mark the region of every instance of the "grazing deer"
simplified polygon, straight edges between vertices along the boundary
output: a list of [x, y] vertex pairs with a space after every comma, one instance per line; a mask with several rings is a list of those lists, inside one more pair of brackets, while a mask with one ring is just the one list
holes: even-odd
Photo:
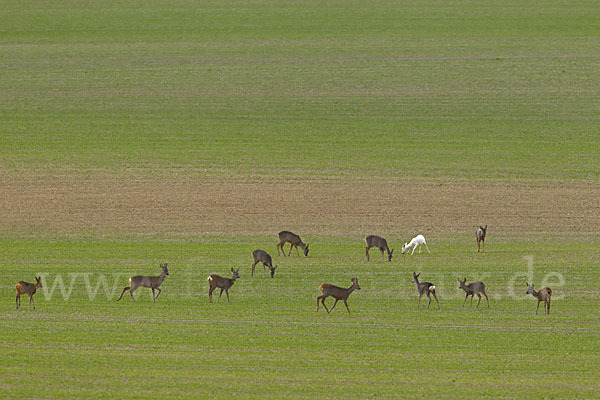
[[367, 261], [370, 261], [369, 252], [370, 247], [376, 247], [380, 250], [383, 260], [385, 260], [384, 255], [384, 251], [386, 251], [388, 256], [388, 261], [391, 261], [394, 249], [390, 250], [387, 243], [386, 239], [375, 235], [369, 235], [365, 238], [366, 248], [366, 253]]
[[485, 292], [485, 285], [482, 281], [475, 282], [469, 283], [471, 284], [466, 285], [466, 278], [462, 281], [458, 278], [459, 285], [459, 289], [463, 289], [466, 293], [466, 297], [463, 303], [463, 307], [469, 295], [471, 296], [471, 300], [470, 305], [472, 306], [473, 297], [476, 293], [479, 299], [477, 306], [478, 307], [481, 300], [481, 292], [486, 298], [489, 309], [489, 300], [487, 295]]
[[[406, 251], [412, 247], [413, 249], [411, 253], [411, 255], [413, 254], [417, 247], [424, 244], [427, 250], [429, 254], [430, 253], [423, 235], [417, 235], [417, 236], [413, 238], [410, 242], [411, 243], [405, 243], [402, 248], [402, 254], [405, 254]], [[421, 252], [421, 248], [419, 248], [419, 253]]]
[[272, 258], [266, 251], [260, 250], [253, 250], [252, 254], [254, 261], [252, 265], [252, 276], [254, 276], [255, 267], [257, 263], [262, 262], [263, 264], [263, 269], [265, 272], [265, 266], [269, 268], [271, 277], [272, 278], [274, 277], [275, 271], [278, 266], [272, 266]]
[[418, 308], [420, 307], [420, 303], [422, 295], [425, 294], [429, 298], [429, 302], [427, 308], [429, 308], [431, 301], [431, 293], [434, 297], [438, 305], [438, 309], [440, 309], [439, 301], [436, 295], [435, 288], [433, 284], [429, 282], [425, 282], [421, 283], [417, 280], [420, 275], [413, 272], [413, 283], [415, 283], [419, 296]]
[[526, 294], [530, 294], [538, 299], [536, 311], [536, 316], [538, 313], [540, 302], [544, 301], [545, 305], [544, 307], [546, 315], [550, 313], [550, 303], [552, 291], [548, 286], [536, 292], [534, 289], [534, 284], [530, 285], [526, 283], [528, 288], [527, 289]]
[[[317, 297], [317, 312], [319, 309], [319, 299], [322, 303], [328, 313], [332, 311], [339, 300], [343, 300], [349, 314], [350, 312], [348, 307], [347, 300], [350, 294], [355, 290], [361, 290], [357, 278], [351, 278], [352, 285], [348, 288], [343, 288], [336, 286], [328, 284], [322, 284], [317, 288], [321, 291], [322, 295]], [[335, 302], [331, 309], [328, 309], [325, 304], [325, 299], [330, 296], [335, 297]]]
[[225, 278], [215, 274], [211, 274], [207, 279], [209, 283], [209, 302], [212, 303], [212, 295], [213, 291], [217, 288], [221, 289], [219, 297], [219, 301], [224, 289], [228, 298], [228, 302], [230, 301], [228, 291], [235, 282], [235, 280], [239, 278], [239, 270], [230, 269], [233, 274], [232, 278]]
[[484, 226], [486, 227], [481, 227], [480, 225], [476, 232], [476, 236], [478, 248], [478, 252], [480, 252], [480, 244], [481, 244], [483, 248], [483, 252], [485, 252], [485, 241], [487, 225]]
[[[166, 275], [170, 275], [169, 274], [166, 262], [164, 265], [160, 263], [161, 270], [161, 274], [158, 276], [134, 276], [129, 279], [129, 286], [125, 287], [117, 301], [121, 300], [121, 299], [126, 291], [129, 290], [131, 297], [135, 301], [133, 293], [138, 287], [142, 287], [151, 288], [154, 302], [158, 298], [161, 293], [160, 287]], [[155, 290], [159, 291], [157, 295], [155, 295]]]
[[21, 304], [20, 299], [21, 294], [27, 294], [29, 297], [29, 306], [31, 310], [32, 304], [35, 311], [35, 304], [33, 298], [33, 296], [36, 292], [38, 288], [43, 288], [41, 280], [41, 277], [34, 277], [36, 281], [35, 284], [22, 281], [16, 283], [16, 309], [19, 309]]
[[278, 234], [280, 242], [277, 246], [278, 251], [278, 255], [280, 255], [280, 247], [285, 257], [285, 252], [283, 247], [285, 243], [289, 242], [291, 245], [290, 250], [288, 256], [290, 255], [293, 247], [295, 247], [298, 255], [299, 255], [298, 250], [298, 245], [302, 248], [306, 257], [308, 254], [309, 248], [309, 244], [304, 244], [299, 236], [291, 232], [287, 231], [282, 231]]

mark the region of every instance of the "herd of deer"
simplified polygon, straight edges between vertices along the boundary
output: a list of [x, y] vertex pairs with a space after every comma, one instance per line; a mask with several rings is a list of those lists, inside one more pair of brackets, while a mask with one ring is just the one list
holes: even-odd
[[[348, 312], [350, 312], [347, 302], [348, 298], [353, 291], [361, 289], [357, 278], [351, 278], [351, 287], [345, 288], [325, 283], [320, 285], [318, 289], [322, 294], [317, 297], [317, 312], [319, 308], [319, 300], [328, 313], [332, 311], [339, 300], [343, 300]], [[157, 276], [134, 276], [129, 279], [129, 286], [125, 287], [117, 300], [121, 300], [125, 292], [129, 292], [135, 302], [133, 292], [139, 287], [151, 288], [154, 303], [161, 293], [160, 286], [169, 272], [166, 264], [160, 264], [161, 274]], [[212, 294], [215, 289], [220, 289], [219, 300], [224, 290], [229, 302], [229, 290], [240, 276], [238, 269], [231, 268], [232, 278], [226, 278], [212, 273], [207, 279], [209, 283], [209, 302], [212, 302]], [[308, 256], [309, 245], [304, 243], [298, 235], [288, 231], [283, 231], [278, 234], [280, 241], [277, 245], [278, 255], [285, 255], [284, 244], [290, 243], [289, 257], [293, 248], [295, 248], [299, 257], [298, 246], [302, 249], [305, 256]], [[41, 277], [35, 277], [36, 283], [21, 281], [16, 284], [16, 308], [20, 309], [20, 295], [28, 294], [30, 306], [35, 310], [35, 305], [33, 297], [37, 290], [42, 287]], [[485, 297], [489, 309], [489, 300], [485, 290], [485, 284], [480, 281], [466, 284], [466, 279], [458, 280], [460, 289], [464, 290], [466, 294], [463, 306], [470, 295], [472, 305], [474, 294], [478, 296], [477, 308], [481, 301], [481, 293]], [[370, 260], [369, 249], [375, 247], [379, 249], [384, 260], [386, 252], [388, 261], [391, 261], [394, 249], [389, 249], [386, 239], [375, 235], [370, 235], [365, 238], [367, 262]], [[413, 272], [413, 282], [416, 286], [419, 297], [418, 308], [424, 294], [429, 298], [428, 309], [432, 301], [431, 294], [435, 299], [440, 310], [439, 301], [436, 294], [436, 286], [430, 282], [419, 282], [419, 274]], [[263, 264], [263, 272], [269, 267], [271, 279], [274, 277], [275, 271], [278, 266], [273, 266], [272, 258], [265, 250], [253, 250], [252, 255], [254, 261], [252, 265], [252, 276], [254, 276], [255, 267], [259, 262]], [[540, 304], [543, 300], [546, 315], [550, 313], [550, 302], [552, 291], [548, 286], [536, 292], [534, 286], [527, 283], [527, 293], [538, 299], [536, 311], [537, 316]], [[412, 248], [411, 256], [418, 246], [424, 245], [430, 254], [427, 244], [423, 235], [418, 235], [409, 242], [402, 245], [402, 255]], [[477, 228], [476, 235], [478, 251], [485, 251], [486, 226]], [[327, 308], [324, 300], [329, 297], [333, 297], [335, 301], [331, 309]]]

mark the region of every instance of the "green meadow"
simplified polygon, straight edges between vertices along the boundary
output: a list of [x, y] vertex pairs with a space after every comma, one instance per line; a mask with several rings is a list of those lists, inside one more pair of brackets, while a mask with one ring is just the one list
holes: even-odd
[[[355, 398], [597, 398], [600, 364], [600, 202], [599, 116], [600, 10], [594, 1], [228, 1], [0, 1], [0, 398]], [[321, 282], [347, 287], [356, 276], [362, 289], [349, 296], [350, 315], [340, 302], [331, 314], [315, 310]], [[158, 275], [163, 261], [170, 265], [159, 299], [153, 304], [149, 288], [115, 301], [131, 275]], [[348, 188], [362, 187], [372, 205], [365, 219], [390, 222], [383, 228], [335, 205]], [[230, 290], [231, 301], [208, 302], [208, 274], [230, 275], [230, 268], [240, 268], [240, 278]], [[277, 256], [277, 231], [294, 230], [310, 243], [310, 256]], [[456, 278], [485, 281], [491, 304], [465, 305]], [[535, 314], [536, 299], [525, 295], [525, 280], [553, 288], [551, 315]], [[418, 307], [412, 271], [436, 285], [441, 307]], [[44, 277], [32, 311], [24, 295], [21, 310], [15, 310], [15, 282]], [[392, 262], [382, 261], [378, 249], [371, 249], [371, 262], [365, 260], [364, 234], [381, 234], [395, 250]], [[251, 277], [252, 249], [267, 249], [279, 266], [274, 280], [259, 266]], [[443, 194], [449, 204], [415, 216], [410, 196], [426, 189], [415, 202]], [[400, 254], [401, 245], [419, 232], [426, 236], [431, 253]], [[249, 201], [231, 204], [214, 183], [234, 194], [239, 183], [257, 184], [259, 190], [238, 189]], [[470, 184], [491, 190], [492, 207], [460, 192]], [[476, 253], [475, 228], [490, 223], [485, 253]], [[190, 217], [195, 201], [206, 194], [212, 215]], [[378, 200], [367, 183], [393, 187]], [[440, 220], [461, 221], [460, 225], [436, 225]], [[504, 202], [522, 209], [493, 208]], [[314, 197], [294, 198], [305, 189]], [[317, 197], [322, 184], [327, 183], [326, 194]], [[316, 210], [300, 206], [313, 201]]]

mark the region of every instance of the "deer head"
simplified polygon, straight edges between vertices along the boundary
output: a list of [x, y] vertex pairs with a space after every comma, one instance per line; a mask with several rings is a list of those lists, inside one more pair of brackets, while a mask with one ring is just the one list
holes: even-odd
[[465, 289], [467, 288], [466, 283], [466, 277], [462, 282], [459, 278], [458, 280], [459, 284], [459, 289]]
[[272, 279], [274, 277], [275, 271], [278, 266], [277, 264], [276, 266], [272, 267], [274, 266], [268, 266], [268, 267], [270, 270], [270, 275]]
[[239, 273], [239, 269], [237, 270], [233, 270], [235, 269], [231, 268], [231, 272], [233, 273], [232, 279], [234, 280], [240, 278]]
[[405, 243], [402, 247], [402, 254], [405, 254], [406, 250], [408, 247], [408, 243]]
[[160, 265], [160, 266], [165, 275], [169, 275], [168, 269], [167, 267], [168, 263], [163, 264], [165, 265], [161, 264]]
[[360, 285], [359, 287], [358, 279], [356, 278], [352, 278], [351, 281], [356, 290], [361, 290]]
[[420, 272], [419, 274], [416, 274], [414, 271], [413, 274], [413, 281], [411, 282], [416, 283], [418, 283], [418, 277], [420, 276]]
[[34, 275], [34, 277], [36, 281], [36, 287], [39, 288], [43, 288], [41, 280], [41, 277], [35, 277]]
[[304, 249], [304, 255], [307, 256], [308, 256], [309, 249], [309, 245], [307, 244]]
[[526, 294], [533, 294], [534, 292], [534, 284], [529, 285], [526, 281], [527, 289]]

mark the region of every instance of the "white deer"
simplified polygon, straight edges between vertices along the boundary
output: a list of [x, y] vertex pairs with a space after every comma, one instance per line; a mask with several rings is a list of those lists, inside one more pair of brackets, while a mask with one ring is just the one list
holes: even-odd
[[[413, 254], [417, 247], [424, 244], [429, 254], [430, 252], [426, 243], [424, 236], [419, 234], [410, 241], [410, 243], [405, 243], [402, 248], [402, 254], [405, 254], [406, 251], [412, 247], [413, 249], [411, 253], [411, 255]], [[419, 252], [420, 254], [421, 250], [419, 247]]]

